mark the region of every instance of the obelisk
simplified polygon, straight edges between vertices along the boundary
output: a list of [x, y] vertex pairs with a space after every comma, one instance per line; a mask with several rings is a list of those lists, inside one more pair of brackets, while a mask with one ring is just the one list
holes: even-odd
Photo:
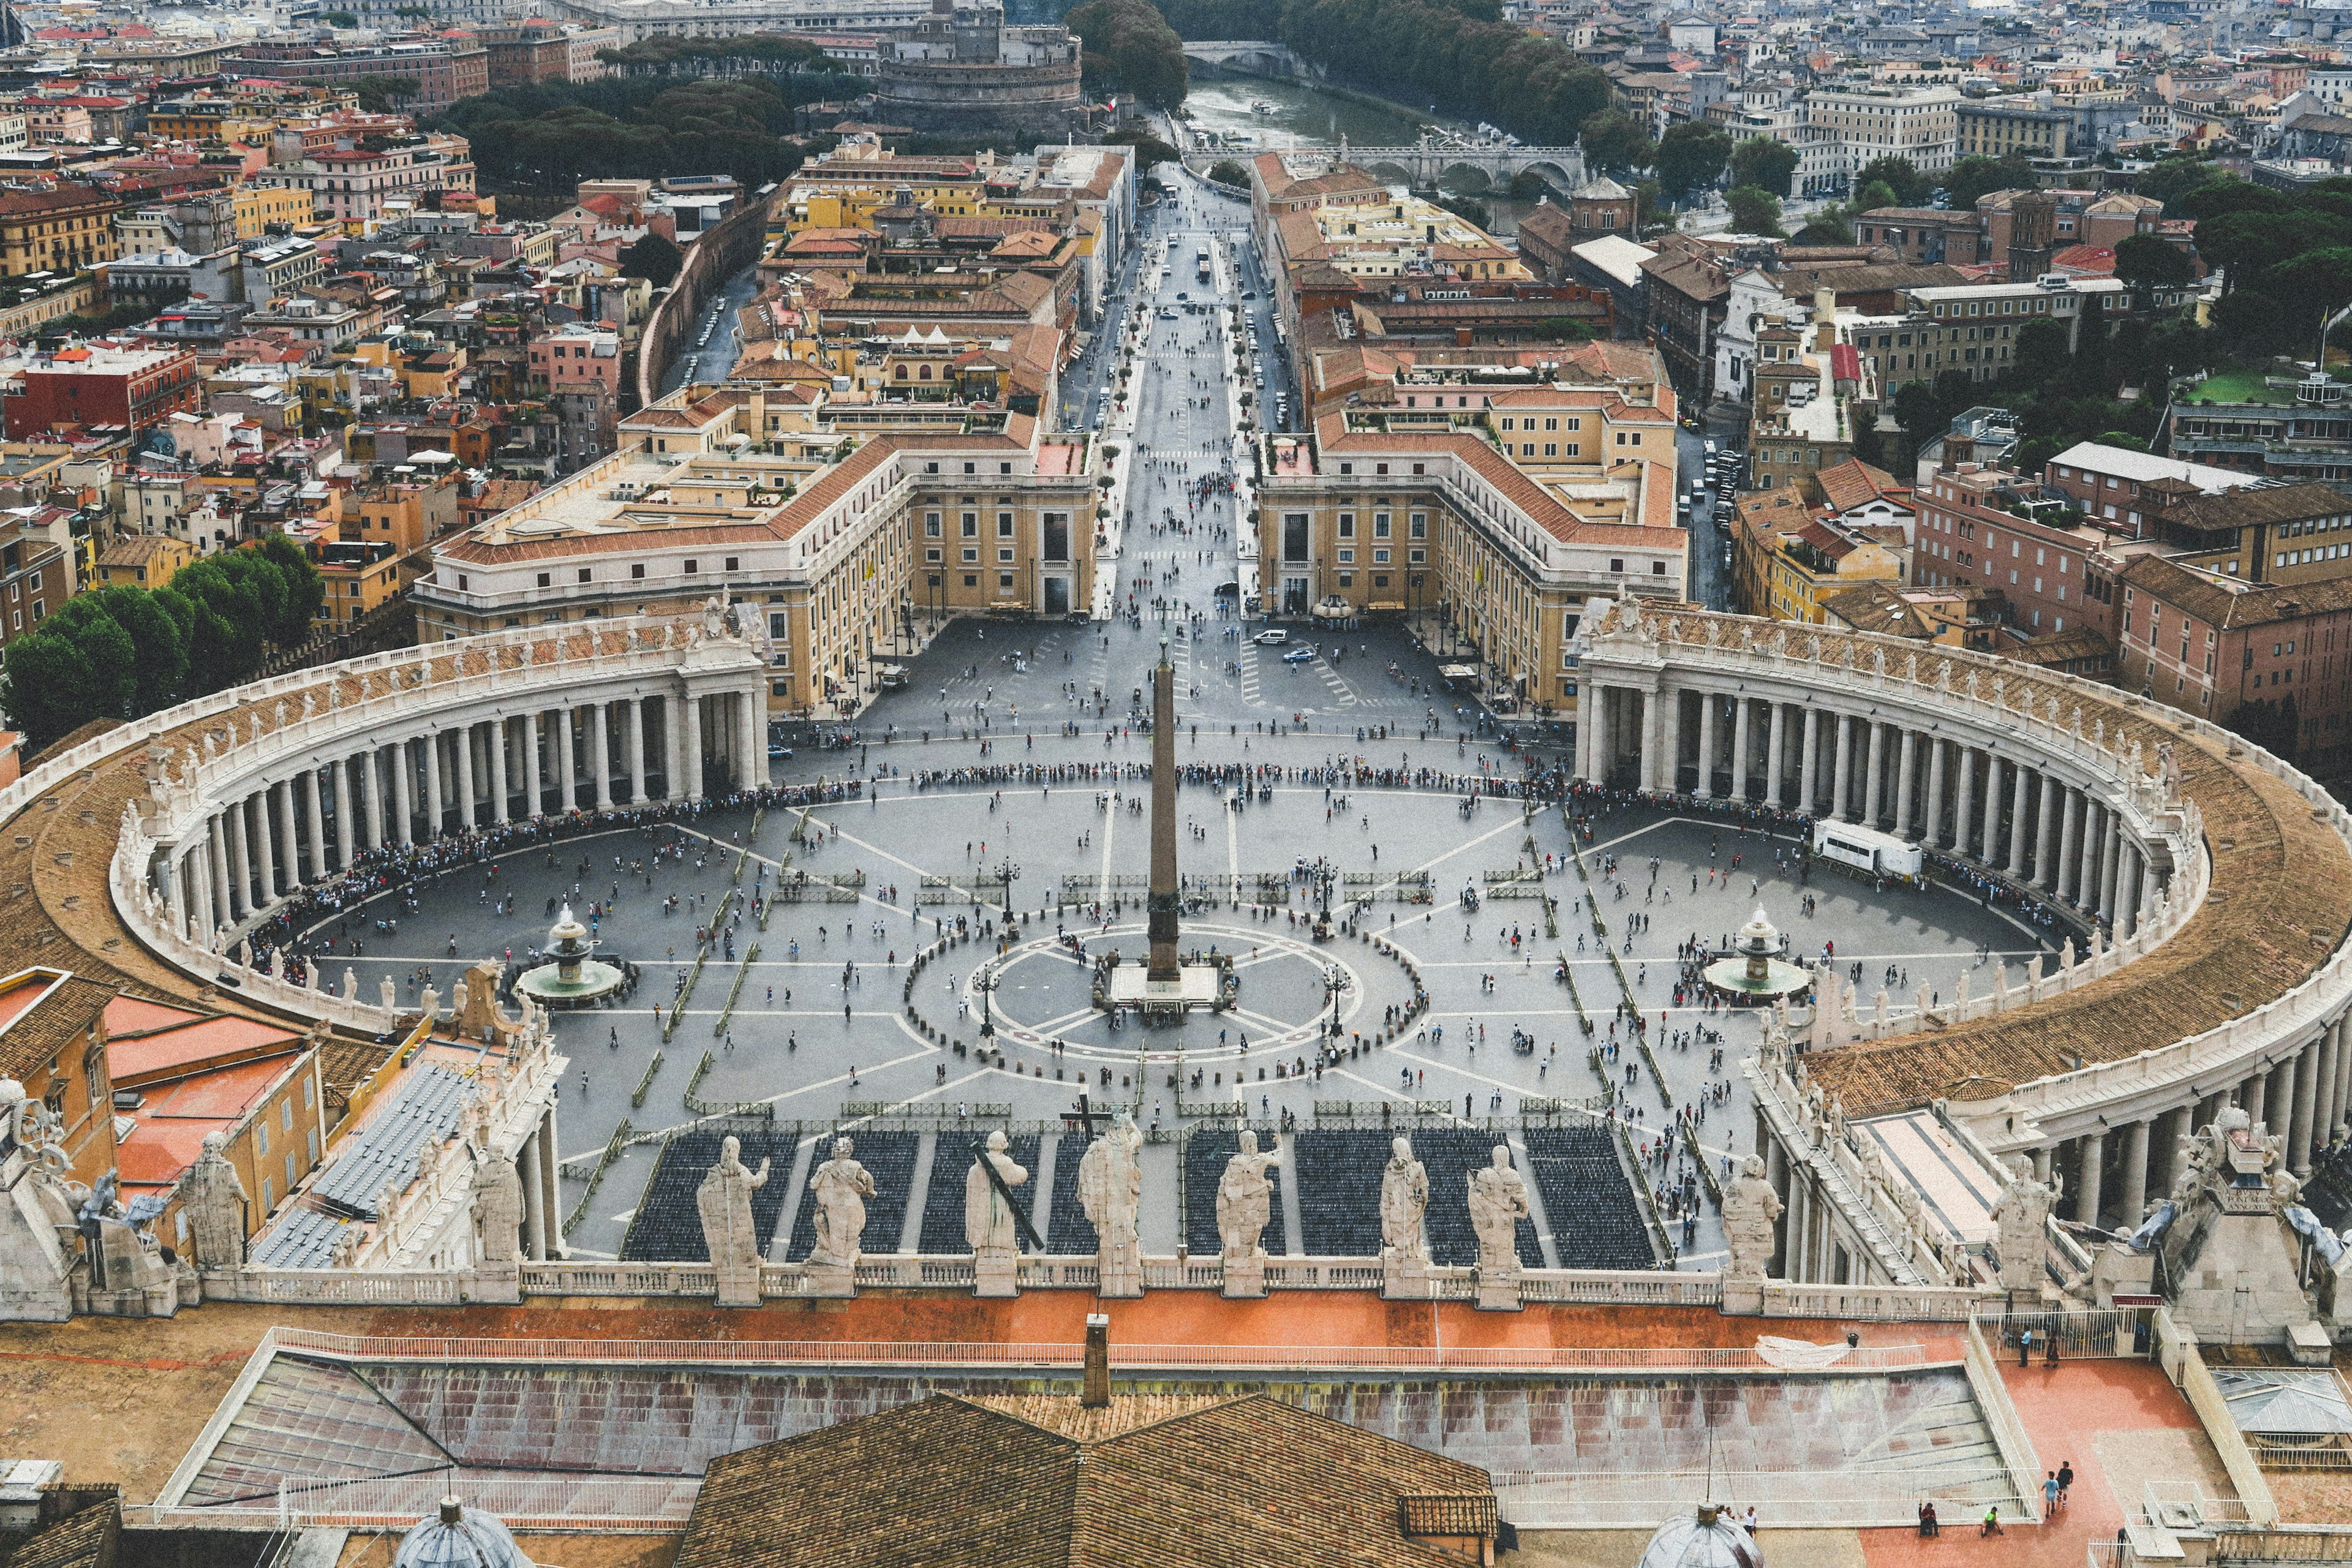
[[1160, 659], [1153, 671], [1153, 763], [1150, 883], [1148, 898], [1149, 936], [1147, 983], [1174, 984], [1181, 980], [1177, 936], [1179, 905], [1175, 812], [1176, 768], [1174, 757], [1173, 669], [1169, 660], [1169, 641], [1163, 629]]

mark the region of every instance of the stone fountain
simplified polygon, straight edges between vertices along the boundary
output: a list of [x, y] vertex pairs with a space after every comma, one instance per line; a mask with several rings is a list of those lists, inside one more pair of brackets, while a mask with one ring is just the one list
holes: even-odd
[[592, 958], [593, 942], [566, 903], [549, 934], [549, 952], [552, 961], [524, 972], [516, 982], [517, 989], [549, 1008], [574, 1008], [590, 1005], [618, 990], [625, 979], [620, 968]]
[[1784, 941], [1759, 906], [1748, 922], [1736, 933], [1730, 952], [1704, 965], [1703, 979], [1709, 989], [1738, 1005], [1760, 1005], [1783, 998], [1796, 998], [1811, 987], [1812, 976], [1808, 970], [1781, 957]]

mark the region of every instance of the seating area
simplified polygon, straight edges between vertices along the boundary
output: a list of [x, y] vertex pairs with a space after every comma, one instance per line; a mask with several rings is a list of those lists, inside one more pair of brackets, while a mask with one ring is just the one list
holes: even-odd
[[[1504, 1139], [1500, 1133], [1471, 1128], [1419, 1128], [1412, 1134], [1415, 1152], [1426, 1169], [1431, 1191], [1423, 1225], [1433, 1262], [1446, 1265], [1472, 1265], [1477, 1260], [1477, 1242], [1467, 1207], [1468, 1182], [1473, 1173], [1490, 1163], [1492, 1149]], [[1517, 1252], [1524, 1267], [1542, 1267], [1543, 1256], [1533, 1224], [1522, 1218], [1517, 1229]]]
[[[921, 1135], [915, 1132], [860, 1131], [848, 1134], [854, 1144], [853, 1157], [863, 1165], [875, 1184], [876, 1194], [866, 1199], [866, 1219], [861, 1250], [876, 1254], [897, 1251], [903, 1228]], [[811, 1156], [810, 1181], [805, 1184], [793, 1223], [785, 1260], [803, 1261], [814, 1248], [814, 1171], [831, 1155], [833, 1138], [822, 1137]]]
[[1378, 1130], [1303, 1129], [1293, 1134], [1304, 1248], [1310, 1256], [1377, 1257], [1382, 1246], [1379, 1200], [1393, 1134]]
[[[1185, 1232], [1188, 1249], [1196, 1256], [1215, 1256], [1223, 1249], [1216, 1217], [1216, 1193], [1228, 1161], [1239, 1149], [1238, 1134], [1233, 1130], [1202, 1128], [1191, 1132], [1184, 1144]], [[1287, 1248], [1278, 1168], [1270, 1165], [1266, 1173], [1275, 1184], [1268, 1222], [1261, 1235], [1260, 1247], [1270, 1257], [1282, 1256]], [[1269, 1146], [1266, 1135], [1261, 1135], [1261, 1150]]]
[[619, 1256], [625, 1261], [667, 1262], [709, 1262], [709, 1252], [697, 1202], [697, 1193], [709, 1169], [719, 1162], [722, 1138], [732, 1134], [740, 1140], [739, 1158], [755, 1172], [763, 1158], [770, 1162], [770, 1180], [753, 1194], [753, 1218], [757, 1235], [771, 1236], [782, 1213], [796, 1148], [791, 1128], [773, 1129], [756, 1123], [731, 1123], [724, 1125], [708, 1124], [679, 1131], [665, 1142], [623, 1242]]
[[1527, 1173], [1539, 1195], [1551, 1227], [1561, 1267], [1576, 1268], [1637, 1269], [1662, 1266], [1612, 1139], [1603, 1126], [1528, 1127], [1522, 1135], [1531, 1169]]
[[1044, 1228], [1049, 1252], [1057, 1255], [1093, 1255], [1100, 1246], [1097, 1233], [1085, 1213], [1078, 1195], [1079, 1172], [1087, 1142], [1079, 1133], [1060, 1134], [1048, 1220]]
[[[971, 1144], [985, 1136], [985, 1130], [937, 1133], [934, 1159], [929, 1180], [917, 1251], [928, 1255], [970, 1254], [965, 1227], [966, 1184], [975, 1160]], [[1011, 1139], [1007, 1153], [1030, 1173], [1030, 1184], [1014, 1189], [1015, 1199], [1022, 1211], [1034, 1216], [1036, 1181], [1041, 1138], [1031, 1133]]]

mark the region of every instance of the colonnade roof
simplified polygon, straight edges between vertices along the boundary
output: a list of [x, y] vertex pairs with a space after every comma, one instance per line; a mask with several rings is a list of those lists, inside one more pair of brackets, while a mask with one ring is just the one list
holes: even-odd
[[[1809, 1068], [1853, 1113], [1912, 1106], [1937, 1097], [1962, 1101], [1995, 1099], [2021, 1083], [2168, 1047], [2272, 1003], [2311, 977], [2352, 931], [2352, 854], [2327, 818], [2289, 782], [2262, 768], [2244, 743], [2190, 732], [2167, 719], [2170, 710], [2118, 698], [2103, 713], [2116, 745], [2171, 743], [2184, 795], [2197, 803], [2211, 862], [2211, 880], [2202, 906], [2180, 930], [2146, 956], [2086, 986], [1949, 1028], [1868, 1041], [1808, 1056]], [[2022, 734], [2006, 759], [2031, 760], [2032, 739]], [[2052, 687], [2048, 694], [2079, 701], [2079, 693]]]

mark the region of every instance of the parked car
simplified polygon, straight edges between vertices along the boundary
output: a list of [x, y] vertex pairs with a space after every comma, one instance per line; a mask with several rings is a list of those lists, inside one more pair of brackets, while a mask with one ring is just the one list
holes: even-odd
[[1252, 640], [1261, 646], [1279, 646], [1287, 642], [1288, 634], [1286, 628], [1271, 627], [1262, 631], [1255, 636]]

